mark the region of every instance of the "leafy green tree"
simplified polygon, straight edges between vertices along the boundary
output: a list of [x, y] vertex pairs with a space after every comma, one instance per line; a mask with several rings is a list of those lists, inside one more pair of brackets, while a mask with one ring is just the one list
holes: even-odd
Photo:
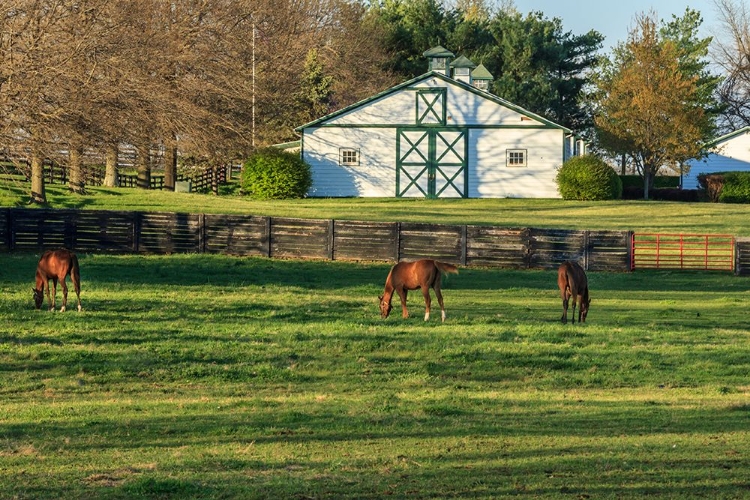
[[644, 197], [647, 198], [653, 175], [663, 166], [677, 171], [685, 161], [700, 155], [705, 131], [710, 125], [710, 115], [704, 110], [698, 76], [686, 73], [684, 63], [684, 50], [671, 39], [660, 37], [656, 22], [652, 16], [641, 15], [637, 19], [637, 26], [630, 34], [627, 42], [615, 51], [615, 60], [606, 64], [597, 80], [598, 92], [596, 101], [597, 113], [595, 120], [598, 127], [600, 144], [612, 154], [626, 153], [632, 157], [644, 180]]
[[325, 74], [324, 69], [318, 58], [318, 50], [313, 48], [308, 51], [305, 62], [304, 69], [299, 90], [295, 96], [296, 103], [299, 108], [300, 115], [299, 117], [300, 123], [306, 123], [329, 113], [331, 102], [333, 77]]

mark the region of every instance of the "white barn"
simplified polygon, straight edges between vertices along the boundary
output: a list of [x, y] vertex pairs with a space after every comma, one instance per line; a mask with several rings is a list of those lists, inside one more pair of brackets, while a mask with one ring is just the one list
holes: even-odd
[[[485, 91], [488, 73], [483, 66], [477, 67], [467, 59], [460, 57], [450, 64], [451, 53], [439, 46], [424, 53], [430, 60], [430, 72], [391, 88], [369, 98], [297, 128], [301, 136], [301, 155], [312, 166], [313, 184], [308, 196], [321, 197], [354, 197], [555, 198], [560, 197], [555, 180], [557, 170], [581, 143], [565, 128]], [[453, 68], [453, 77], [448, 76]]]
[[727, 134], [716, 139], [707, 145], [709, 153], [705, 158], [691, 160], [686, 163], [690, 166], [688, 173], [682, 176], [682, 189], [699, 189], [698, 178], [699, 174], [707, 173], [733, 171], [750, 171], [750, 127], [745, 127], [734, 132]]

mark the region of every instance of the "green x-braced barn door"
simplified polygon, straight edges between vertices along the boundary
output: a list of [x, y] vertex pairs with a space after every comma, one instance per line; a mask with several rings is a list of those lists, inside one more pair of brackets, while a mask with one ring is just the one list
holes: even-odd
[[466, 129], [420, 128], [418, 129], [399, 129], [397, 135], [397, 162], [396, 195], [400, 197], [466, 197], [468, 180]]

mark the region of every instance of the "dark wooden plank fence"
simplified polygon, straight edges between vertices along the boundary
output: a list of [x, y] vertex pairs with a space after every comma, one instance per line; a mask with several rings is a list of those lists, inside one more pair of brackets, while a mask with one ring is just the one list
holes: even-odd
[[433, 258], [465, 266], [551, 269], [568, 259], [578, 261], [588, 269], [599, 271], [628, 271], [630, 267], [630, 233], [625, 231], [588, 231], [431, 224], [325, 220], [232, 215], [104, 211], [63, 209], [58, 210], [14, 208], [0, 209], [0, 251], [35, 251], [64, 246], [80, 252], [165, 254], [178, 253], [217, 253], [242, 256], [262, 256], [274, 258], [380, 261], [391, 262], [421, 258]]

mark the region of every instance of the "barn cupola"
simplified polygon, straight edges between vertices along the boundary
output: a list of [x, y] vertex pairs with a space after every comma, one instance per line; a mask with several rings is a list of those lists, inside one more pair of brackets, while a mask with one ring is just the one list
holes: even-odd
[[424, 52], [422, 56], [428, 58], [429, 64], [428, 70], [444, 74], [446, 76], [450, 76], [450, 61], [454, 56], [454, 54], [441, 46], [436, 46]]
[[478, 66], [463, 55], [462, 55], [450, 64], [452, 71], [452, 77], [456, 80], [460, 81], [472, 85], [472, 70]]
[[471, 73], [472, 85], [476, 88], [484, 91], [489, 92], [490, 83], [493, 79], [493, 75], [486, 69], [483, 64], [479, 64]]

